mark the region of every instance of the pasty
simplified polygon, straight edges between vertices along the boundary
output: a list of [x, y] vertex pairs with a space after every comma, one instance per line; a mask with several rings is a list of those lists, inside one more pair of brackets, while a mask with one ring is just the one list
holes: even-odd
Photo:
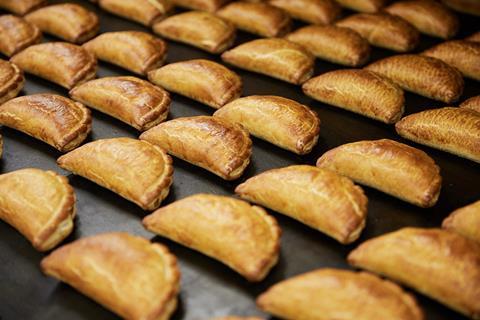
[[0, 18], [0, 52], [6, 56], [9, 57], [19, 52], [29, 46], [40, 42], [42, 36], [40, 31], [36, 26], [21, 18], [11, 15], [2, 15]]
[[480, 162], [480, 113], [464, 108], [445, 107], [445, 108], [432, 109], [410, 115], [405, 117], [400, 121], [396, 123], [396, 130], [399, 135], [406, 139], [454, 154], [472, 160], [476, 162]]
[[401, 17], [410, 23], [421, 32], [428, 35], [445, 39], [453, 37], [457, 32], [459, 28], [459, 22], [457, 16], [440, 3], [432, 0], [404, 0], [395, 2], [386, 8], [385, 11], [393, 15]]
[[247, 180], [235, 188], [235, 193], [242, 198], [286, 215], [328, 235], [343, 244], [351, 243], [358, 238], [365, 225], [367, 210], [367, 198], [360, 187], [353, 184], [350, 179], [340, 176], [331, 171], [306, 165], [296, 165], [277, 169], [268, 170]]
[[170, 0], [98, 0], [98, 3], [101, 8], [107, 11], [124, 18], [137, 22], [146, 26], [150, 26], [154, 23], [164, 18], [168, 12], [173, 9], [173, 2]]
[[46, 251], [55, 247], [70, 234], [73, 228], [73, 219], [75, 215], [75, 196], [73, 188], [69, 184], [67, 178], [52, 171], [44, 171], [39, 169], [27, 168], [0, 175], [0, 219], [11, 225], [27, 238], [38, 251]]
[[348, 255], [348, 261], [351, 265], [377, 273], [397, 281], [422, 293], [474, 319], [480, 319], [480, 246], [475, 242], [455, 233], [439, 229], [404, 228], [397, 231], [374, 238], [363, 243]]
[[462, 103], [460, 105], [461, 108], [465, 108], [474, 110], [478, 112], [480, 112], [480, 95], [476, 96], [475, 96], [468, 99]]
[[366, 40], [355, 31], [350, 29], [336, 26], [325, 26], [311, 25], [296, 30], [285, 37], [288, 40], [302, 45], [318, 58], [335, 63], [348, 66], [359, 66], [365, 64], [369, 58], [370, 54], [370, 46], [367, 40]]
[[7, 61], [0, 59], [0, 105], [5, 102], [17, 96], [19, 92], [23, 89], [25, 81], [23, 73], [16, 65]]
[[476, 42], [480, 42], [480, 31], [478, 32], [477, 32], [471, 35], [464, 40], [466, 40]]
[[453, 211], [447, 218], [443, 220], [442, 227], [445, 229], [456, 232], [479, 243], [480, 243], [480, 201], [477, 201], [471, 204]]
[[230, 22], [226, 21], [214, 14], [206, 12], [196, 11], [190, 11], [172, 16], [153, 25], [154, 32], [165, 38], [188, 44], [214, 54], [220, 53], [224, 51], [232, 45], [235, 39], [236, 29]]
[[64, 42], [51, 42], [47, 43], [43, 43], [31, 46], [13, 56], [10, 60], [18, 66], [22, 70], [55, 83], [65, 88], [70, 89], [79, 84], [94, 78], [96, 76], [97, 62], [95, 57], [82, 47], [72, 44]]
[[385, 13], [360, 13], [358, 14], [351, 15], [341, 20], [336, 23], [337, 26], [346, 27], [354, 30], [367, 40], [371, 45], [388, 49], [400, 52], [407, 52], [412, 50], [419, 44], [420, 38], [419, 32], [409, 23], [401, 18]]
[[173, 168], [171, 159], [162, 149], [147, 142], [129, 138], [113, 138], [93, 141], [62, 156], [57, 161], [58, 165], [64, 169], [90, 180], [118, 194], [126, 199], [135, 203], [145, 210], [155, 210], [164, 198], [168, 195], [170, 186], [173, 180]]
[[412, 54], [406, 54], [388, 57], [377, 61], [367, 66], [366, 69], [377, 73], [390, 79], [404, 89], [429, 98], [447, 103], [455, 102], [463, 94], [464, 82], [461, 73], [456, 69], [438, 59]]
[[242, 1], [235, 1], [220, 9], [216, 14], [225, 19], [231, 22], [239, 29], [264, 37], [280, 37], [286, 34], [291, 29], [291, 20], [289, 15], [283, 10], [265, 3], [253, 3]]
[[325, 25], [333, 22], [341, 13], [341, 7], [333, 0], [270, 0], [269, 4], [280, 8], [286, 11], [291, 16], [296, 19], [302, 20], [308, 23]]
[[197, 10], [212, 12], [216, 12], [219, 8], [231, 0], [172, 0], [175, 5], [178, 6], [190, 9]]
[[121, 76], [119, 77], [105, 77], [89, 81], [76, 87], [70, 91], [70, 96], [75, 100], [118, 119], [132, 126], [138, 130], [143, 131], [148, 129], [165, 120], [167, 117], [171, 100], [168, 93], [160, 87], [154, 85], [147, 81], [135, 77], [127, 76]]
[[306, 81], [313, 75], [314, 61], [314, 56], [300, 45], [296, 43], [283, 39], [274, 38], [276, 39], [259, 39], [244, 43], [222, 54], [222, 59], [226, 62], [237, 67], [262, 74], [294, 84], [300, 84]]
[[34, 95], [22, 96], [8, 101], [0, 106], [0, 124], [20, 131], [46, 143], [52, 146], [61, 152], [65, 152], [73, 149], [80, 145], [91, 131], [92, 121], [90, 110], [86, 108], [83, 104], [76, 102], [65, 97], [53, 94], [36, 94]]
[[480, 43], [462, 40], [453, 40], [451, 41], [444, 42], [425, 51], [423, 54], [427, 56], [439, 59], [456, 68], [466, 77], [471, 78], [480, 82]]
[[110, 32], [104, 33], [84, 44], [83, 47], [96, 56], [100, 60], [105, 61], [141, 75], [145, 75], [149, 71], [159, 67], [163, 64], [166, 57], [167, 47], [164, 41], [146, 32], [134, 31], [121, 31], [117, 32]]
[[180, 272], [175, 258], [165, 246], [155, 243], [151, 243], [143, 238], [119, 232], [114, 232], [85, 237], [63, 246], [53, 252], [41, 261], [41, 269], [47, 275], [66, 283], [87, 296], [123, 318], [134, 320], [155, 319], [168, 320], [176, 308], [180, 281]]
[[424, 316], [414, 297], [406, 292], [399, 286], [391, 281], [385, 280], [366, 272], [354, 272], [345, 270], [327, 269], [319, 269], [302, 274], [277, 283], [257, 298], [257, 304], [259, 308], [283, 319], [319, 319], [366, 320], [379, 319], [402, 320], [423, 320]]
[[357, 69], [344, 69], [324, 73], [307, 81], [302, 87], [305, 94], [321, 102], [332, 105], [387, 123], [394, 123], [400, 119], [404, 111], [404, 106], [405, 102], [403, 90], [387, 78], [367, 70]]
[[381, 8], [384, 7], [388, 0], [336, 0], [341, 6], [352, 10], [361, 12], [372, 13], [380, 11]]
[[308, 107], [297, 102], [289, 99], [277, 96], [249, 96], [234, 100], [215, 112], [214, 116], [221, 118], [231, 123], [236, 123], [240, 124], [254, 136], [260, 138], [287, 150], [293, 151], [298, 154], [308, 154], [317, 143], [320, 129], [320, 120], [316, 113]]
[[281, 231], [275, 219], [268, 215], [265, 210], [257, 206], [252, 206], [248, 203], [234, 198], [205, 194], [197, 194], [172, 203], [157, 210], [143, 219], [143, 224], [147, 230], [191, 248], [220, 261], [227, 265], [250, 281], [261, 281], [277, 262], [280, 249], [280, 237]]
[[0, 9], [4, 9], [5, 10], [21, 16], [29, 12], [46, 4], [48, 0], [0, 0]]
[[464, 13], [472, 15], [480, 16], [480, 3], [476, 0], [441, 0], [443, 3], [454, 10]]
[[317, 166], [326, 169], [331, 170], [343, 176], [348, 177], [357, 182], [379, 190], [396, 197], [421, 207], [429, 207], [434, 206], [440, 194], [441, 182], [440, 169], [426, 153], [420, 150], [392, 140], [384, 139], [371, 141], [361, 141], [342, 145], [327, 152], [318, 159]]
[[162, 123], [154, 127], [143, 133], [140, 137], [141, 140], [145, 140], [162, 148], [172, 155], [190, 163], [203, 168], [217, 175], [226, 180], [233, 180], [240, 177], [250, 162], [251, 150], [252, 144], [248, 132], [241, 127], [216, 117], [202, 116], [190, 117], [179, 118]]
[[148, 80], [170, 91], [200, 102], [216, 109], [220, 108], [227, 103], [239, 97], [242, 91], [242, 80], [237, 74], [220, 64], [215, 62], [203, 59], [195, 59], [168, 64], [161, 68], [152, 71], [148, 73]]

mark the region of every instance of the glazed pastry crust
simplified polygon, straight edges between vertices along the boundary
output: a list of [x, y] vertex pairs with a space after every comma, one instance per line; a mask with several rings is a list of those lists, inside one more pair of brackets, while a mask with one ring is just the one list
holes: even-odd
[[152, 26], [155, 22], [164, 18], [168, 12], [170, 12], [173, 8], [173, 2], [170, 0], [99, 0], [98, 3], [101, 8], [107, 11], [124, 18], [137, 22], [146, 26]]
[[325, 268], [316, 270], [289, 278], [274, 285], [257, 298], [257, 305], [263, 310], [284, 319], [328, 319], [357, 320], [386, 319], [409, 320], [424, 320], [423, 313], [413, 296], [403, 291], [401, 287], [391, 281], [385, 280], [366, 272], [354, 272], [345, 270]]
[[225, 120], [231, 123], [235, 123], [240, 124], [254, 136], [260, 138], [280, 147], [291, 151], [301, 155], [309, 153], [317, 143], [320, 130], [320, 120], [316, 113], [308, 107], [297, 102], [289, 99], [277, 96], [249, 96], [234, 100], [215, 112], [214, 116]]
[[116, 65], [140, 75], [146, 75], [148, 71], [155, 69], [163, 65], [167, 52], [167, 46], [164, 41], [146, 32], [134, 31], [121, 31], [119, 32], [110, 32], [104, 33], [84, 44], [83, 47], [96, 56], [100, 60], [108, 62]]
[[434, 109], [412, 114], [404, 118], [396, 124], [396, 130], [398, 134], [406, 139], [438, 149], [458, 155], [476, 162], [480, 162], [480, 113], [464, 108], [445, 107], [445, 108]]
[[171, 100], [168, 92], [157, 86], [153, 85], [149, 82], [135, 77], [127, 76], [119, 77], [108, 77], [92, 80], [76, 87], [69, 92], [71, 98], [84, 104], [91, 108], [101, 111], [126, 123], [141, 131], [146, 130], [165, 120], [168, 115]]
[[42, 36], [40, 30], [34, 25], [21, 18], [11, 15], [2, 15], [0, 18], [0, 52], [8, 57], [9, 57], [15, 54], [29, 46], [40, 42]]
[[70, 89], [77, 85], [92, 79], [96, 76], [97, 62], [94, 56], [81, 47], [69, 43], [61, 42], [50, 42], [34, 45], [29, 47], [12, 57], [10, 61], [16, 64], [22, 70], [55, 83], [65, 88]]
[[234, 24], [238, 28], [247, 32], [255, 34], [264, 37], [280, 37], [286, 34], [291, 29], [291, 20], [289, 15], [283, 10], [265, 3], [253, 3], [241, 1], [237, 1], [229, 4], [219, 10], [216, 14]]
[[135, 203], [145, 210], [155, 210], [168, 194], [173, 180], [173, 171], [172, 160], [162, 149], [147, 142], [129, 138], [114, 138], [110, 139], [103, 139], [91, 142], [58, 158], [57, 163], [62, 168], [92, 181], [99, 185], [116, 193], [126, 199]]
[[424, 55], [438, 59], [458, 69], [464, 76], [475, 80], [480, 81], [480, 43], [462, 40], [452, 40], [437, 45], [423, 52]]
[[224, 51], [232, 45], [235, 39], [236, 32], [235, 27], [231, 23], [220, 18], [214, 14], [206, 12], [194, 11], [190, 11], [172, 16], [153, 25], [154, 32], [165, 38], [188, 44], [214, 54], [220, 53]]
[[203, 168], [213, 173], [226, 180], [233, 180], [240, 177], [250, 162], [251, 150], [252, 144], [248, 132], [241, 127], [235, 124], [231, 124], [226, 121], [216, 117], [202, 116], [190, 117], [179, 118], [162, 123], [143, 133], [140, 137], [141, 140], [145, 140], [162, 148], [172, 155], [190, 163]]
[[378, 12], [381, 8], [385, 6], [387, 0], [336, 0], [340, 5], [344, 7], [352, 10], [361, 12], [370, 13]]
[[176, 6], [184, 7], [190, 9], [203, 11], [214, 12], [218, 10], [219, 8], [231, 0], [172, 0]]
[[369, 141], [361, 141], [342, 145], [327, 152], [318, 159], [317, 166], [333, 171], [341, 175], [348, 177], [357, 182], [371, 187], [421, 207], [432, 207], [437, 202], [441, 187], [440, 169], [430, 157], [423, 151], [389, 139]]
[[46, 4], [48, 0], [0, 0], [0, 8], [21, 16], [29, 12]]
[[478, 227], [480, 224], [480, 201], [477, 201], [471, 204], [453, 211], [448, 217], [444, 219], [442, 224], [442, 228], [458, 233], [480, 244], [480, 230]]
[[464, 40], [475, 42], [480, 42], [480, 31], [478, 32], [477, 32], [471, 35]]
[[25, 79], [22, 71], [14, 64], [4, 60], [0, 60], [0, 105], [5, 102], [17, 96], [19, 92], [23, 89], [25, 83]]
[[421, 32], [428, 35], [445, 39], [453, 37], [457, 32], [459, 28], [459, 22], [457, 16], [440, 3], [432, 0], [405, 0], [396, 2], [385, 8], [385, 11], [393, 15], [401, 17], [410, 23]]
[[472, 15], [475, 15], [480, 16], [480, 3], [476, 0], [441, 0], [443, 3], [454, 10]]
[[325, 26], [311, 25], [296, 30], [285, 37], [288, 40], [302, 45], [318, 58], [335, 63], [348, 66], [359, 66], [365, 64], [369, 58], [370, 54], [370, 46], [367, 40], [366, 40], [355, 31], [350, 29], [336, 26]]
[[307, 165], [296, 165], [283, 168], [269, 170], [247, 180], [235, 188], [235, 193], [244, 199], [261, 205], [288, 216], [328, 235], [343, 244], [351, 243], [358, 238], [365, 225], [368, 200], [359, 186], [354, 185], [350, 179], [342, 177], [333, 172]]
[[151, 243], [145, 239], [125, 233], [116, 232], [102, 234], [79, 239], [54, 251], [41, 261], [41, 268], [44, 273], [66, 283], [94, 300], [123, 318], [135, 320], [153, 319], [168, 320], [176, 307], [180, 281], [180, 272], [175, 258], [165, 246], [155, 243]]
[[39, 28], [43, 32], [51, 34], [69, 42], [78, 43], [82, 43], [96, 35], [99, 29], [99, 21], [97, 15], [79, 5], [71, 3], [64, 3], [62, 4], [53, 5], [41, 8], [25, 16], [26, 20]]
[[55, 247], [70, 234], [73, 228], [73, 219], [75, 215], [75, 196], [73, 188], [69, 184], [67, 178], [52, 171], [45, 171], [31, 168], [27, 168], [0, 175], [0, 219], [11, 225], [27, 238], [38, 251], [46, 251]]
[[36, 94], [34, 95], [22, 96], [8, 101], [0, 106], [0, 124], [18, 130], [50, 145], [62, 152], [66, 152], [75, 148], [83, 142], [91, 130], [92, 122], [90, 111], [82, 104], [74, 101], [62, 96], [51, 94]]
[[313, 75], [314, 61], [314, 56], [310, 53], [302, 46], [284, 39], [258, 39], [240, 45], [222, 54], [222, 60], [230, 64], [240, 68], [259, 73], [291, 83], [296, 84], [301, 84], [307, 80]]
[[336, 25], [343, 27], [350, 28], [357, 32], [368, 41], [371, 45], [388, 49], [399, 52], [407, 52], [412, 50], [419, 44], [420, 38], [419, 32], [408, 22], [398, 17], [385, 13], [360, 13], [358, 14], [351, 15], [337, 22]]
[[341, 14], [341, 8], [334, 0], [297, 0], [293, 1], [289, 0], [269, 0], [269, 4], [280, 8], [286, 11], [291, 17], [302, 20], [309, 23], [323, 25], [330, 24]]
[[213, 108], [218, 109], [227, 103], [239, 97], [242, 91], [242, 80], [237, 74], [220, 64], [215, 62], [203, 59], [195, 59], [170, 64], [158, 69], [152, 71], [148, 73], [148, 80], [168, 90], [205, 104]]
[[460, 105], [461, 108], [465, 108], [469, 109], [474, 110], [480, 113], [480, 94], [479, 96], [475, 96], [468, 99], [462, 103]]
[[429, 98], [447, 103], [451, 103], [457, 101], [463, 92], [464, 82], [460, 72], [442, 61], [434, 58], [411, 54], [406, 54], [388, 57], [377, 61], [367, 66], [366, 69], [372, 71], [389, 78], [405, 90], [410, 91]]
[[313, 78], [304, 83], [302, 87], [304, 93], [309, 96], [319, 101], [332, 105], [387, 123], [394, 123], [400, 119], [404, 111], [404, 106], [405, 102], [403, 90], [390, 80], [371, 71], [359, 69], [343, 69], [328, 72]]
[[480, 262], [480, 246], [476, 243], [455, 233], [439, 229], [404, 228], [394, 232], [366, 241], [348, 255], [348, 261], [351, 265], [365, 269], [385, 276], [408, 286], [474, 319], [480, 319]]
[[[165, 237], [220, 261], [227, 265], [250, 281], [262, 281], [277, 261], [280, 249], [280, 239], [281, 231], [275, 219], [267, 214], [265, 210], [257, 206], [252, 206], [246, 202], [229, 197], [205, 194], [198, 194], [183, 199], [161, 208], [143, 219], [143, 224], [147, 230]], [[196, 222], [192, 226], [192, 221]]]

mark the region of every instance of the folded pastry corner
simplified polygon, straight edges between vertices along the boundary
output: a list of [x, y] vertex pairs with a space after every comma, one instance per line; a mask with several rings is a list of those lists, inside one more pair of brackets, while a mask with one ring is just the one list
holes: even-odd
[[13, 13], [17, 15], [22, 16], [29, 12], [46, 4], [48, 0], [0, 0], [0, 8]]
[[39, 43], [41, 39], [42, 35], [38, 28], [24, 19], [13, 15], [0, 15], [0, 52], [8, 57], [10, 57], [31, 45]]
[[16, 97], [23, 88], [25, 83], [25, 79], [22, 71], [13, 63], [0, 59], [0, 105], [5, 102], [11, 99]]
[[16, 229], [31, 242], [34, 248], [40, 251], [47, 251], [55, 247], [69, 235], [73, 229], [75, 213], [75, 194], [73, 189], [69, 184], [67, 178], [52, 171], [45, 171], [33, 168], [26, 168], [0, 175], [0, 219], [9, 224]]
[[465, 108], [469, 109], [474, 110], [480, 113], [480, 95], [469, 98], [460, 104], [460, 108]]
[[372, 13], [380, 11], [386, 4], [388, 0], [336, 0], [341, 6], [347, 8], [351, 10], [368, 13]]
[[152, 25], [156, 22], [164, 18], [173, 8], [174, 2], [171, 0], [98, 0], [98, 5], [103, 9], [111, 13], [136, 22], [148, 27]]
[[341, 8], [337, 2], [333, 0], [297, 0], [293, 1], [289, 0], [269, 0], [268, 3], [284, 10], [291, 16], [296, 19], [302, 20], [308, 23], [314, 24], [327, 25], [332, 23], [341, 13]]
[[174, 202], [157, 210], [143, 219], [143, 224], [147, 230], [186, 246], [222, 262], [249, 280], [254, 282], [263, 280], [273, 266], [277, 263], [280, 249], [280, 240], [281, 230], [274, 218], [268, 215], [265, 210], [257, 206], [252, 206], [244, 201], [229, 197], [206, 194], [197, 194]]
[[41, 262], [41, 269], [47, 275], [66, 283], [124, 319], [157, 319], [168, 320], [176, 308], [180, 282], [180, 272], [174, 255], [170, 253], [166, 247], [160, 244], [150, 242], [146, 239], [121, 232], [112, 232], [82, 238], [59, 248], [46, 257]]
[[443, 220], [442, 224], [442, 228], [452, 231], [456, 232], [476, 242], [480, 243], [480, 231], [478, 227], [480, 223], [480, 200], [461, 208], [454, 210], [448, 217]]

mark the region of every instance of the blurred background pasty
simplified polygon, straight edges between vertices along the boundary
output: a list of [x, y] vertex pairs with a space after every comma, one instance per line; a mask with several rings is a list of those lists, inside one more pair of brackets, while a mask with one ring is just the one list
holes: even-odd
[[332, 23], [341, 13], [341, 9], [337, 2], [333, 0], [269, 0], [268, 3], [284, 10], [294, 18], [304, 21], [308, 23], [323, 25]]
[[448, 217], [443, 220], [442, 227], [448, 230], [456, 232], [479, 243], [480, 245], [480, 200], [461, 208], [454, 210]]
[[13, 13], [20, 16], [25, 14], [33, 10], [46, 4], [48, 0], [0, 0], [0, 8]]
[[137, 22], [146, 26], [150, 26], [154, 23], [164, 18], [168, 12], [170, 12], [173, 8], [173, 0], [98, 0], [98, 3], [101, 8], [109, 12], [124, 18]]
[[[213, 12], [217, 11], [220, 7], [231, 1], [232, 0], [172, 0], [175, 5], [178, 6], [190, 9], [204, 11]], [[118, 1], [122, 1], [124, 0], [120, 0]]]
[[341, 6], [355, 11], [364, 12], [370, 13], [377, 12], [384, 7], [388, 0], [336, 0]]

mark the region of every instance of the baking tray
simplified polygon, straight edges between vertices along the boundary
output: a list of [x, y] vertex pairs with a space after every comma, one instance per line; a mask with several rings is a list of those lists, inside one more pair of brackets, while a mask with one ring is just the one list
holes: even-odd
[[[313, 269], [324, 267], [349, 268], [345, 260], [346, 255], [360, 243], [375, 236], [407, 226], [438, 227], [443, 219], [454, 209], [480, 199], [480, 166], [473, 162], [433, 149], [405, 141], [395, 134], [394, 128], [358, 115], [316, 102], [304, 95], [299, 87], [234, 68], [244, 81], [243, 95], [262, 94], [278, 95], [290, 98], [310, 106], [319, 114], [322, 123], [319, 142], [310, 155], [298, 156], [253, 137], [253, 150], [252, 163], [239, 181], [227, 182], [201, 169], [174, 158], [174, 183], [165, 204], [199, 192], [232, 195], [235, 186], [245, 179], [268, 169], [303, 163], [312, 165], [322, 153], [341, 144], [366, 139], [391, 138], [426, 151], [441, 168], [443, 179], [442, 191], [438, 204], [430, 209], [421, 209], [370, 188], [363, 187], [369, 199], [367, 225], [360, 239], [352, 245], [345, 246], [285, 216], [272, 212], [283, 230], [280, 262], [261, 283], [251, 284], [222, 264], [201, 254], [149, 233], [142, 228], [140, 221], [147, 213], [132, 203], [85, 179], [72, 175], [56, 166], [55, 160], [61, 155], [55, 149], [22, 133], [6, 128], [0, 130], [4, 138], [4, 155], [0, 163], [0, 172], [4, 173], [27, 167], [34, 167], [52, 170], [68, 176], [76, 192], [78, 211], [73, 234], [64, 242], [107, 231], [125, 231], [166, 244], [178, 258], [182, 276], [179, 306], [172, 319], [203, 319], [230, 314], [267, 316], [256, 309], [254, 301], [257, 295], [276, 282]], [[45, 320], [118, 319], [115, 315], [68, 286], [45, 276], [39, 271], [39, 263], [44, 255], [34, 250], [30, 243], [11, 227], [0, 221], [0, 320], [34, 319]], [[88, 140], [125, 136], [138, 138], [139, 132], [123, 123], [93, 110], [93, 131]], [[111, 15], [86, 1], [69, 1], [81, 4], [100, 15], [101, 32], [127, 30], [149, 30], [137, 24]], [[210, 115], [215, 110], [178, 95], [172, 95], [170, 118], [198, 115]], [[218, 57], [187, 46], [169, 41], [167, 62], [203, 58], [220, 61]], [[429, 320], [453, 320], [466, 318], [421, 295], [415, 293]], [[28, 74], [23, 95], [45, 92], [51, 92], [67, 96], [68, 90]], [[415, 95], [406, 93], [406, 115], [444, 104]], [[460, 15], [462, 27], [458, 37], [462, 38], [478, 30], [480, 19], [472, 16]], [[128, 71], [100, 62], [98, 76], [127, 75]], [[480, 83], [466, 79], [466, 88], [462, 99], [480, 94]], [[342, 67], [317, 60], [315, 75]], [[420, 51], [441, 41], [422, 36]], [[394, 53], [376, 48], [373, 51], [372, 61]], [[254, 39], [247, 34], [239, 33], [236, 44]], [[55, 41], [53, 37], [45, 36], [44, 41]], [[66, 1], [49, 1], [53, 3]]]

